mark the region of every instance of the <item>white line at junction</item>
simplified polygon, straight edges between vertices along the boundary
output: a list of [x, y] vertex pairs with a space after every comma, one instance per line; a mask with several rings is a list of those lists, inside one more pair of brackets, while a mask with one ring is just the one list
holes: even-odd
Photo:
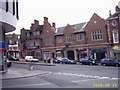
[[56, 74], [60, 75], [73, 76], [79, 76], [77, 77], [81, 76], [79, 77], [84, 77], [96, 79], [107, 79], [116, 80], [120, 79], [120, 78], [109, 77], [99, 76], [94, 76], [90, 75], [80, 74], [68, 73], [56, 72], [58, 73], [53, 73]]

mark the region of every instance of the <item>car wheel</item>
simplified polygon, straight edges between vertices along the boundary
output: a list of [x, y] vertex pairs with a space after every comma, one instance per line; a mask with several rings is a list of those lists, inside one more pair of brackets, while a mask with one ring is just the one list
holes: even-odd
[[92, 63], [89, 64], [92, 65]]
[[106, 64], [102, 64], [105, 66], [106, 66]]
[[25, 61], [28, 62], [28, 60]]
[[114, 65], [117, 67], [120, 65], [118, 64]]

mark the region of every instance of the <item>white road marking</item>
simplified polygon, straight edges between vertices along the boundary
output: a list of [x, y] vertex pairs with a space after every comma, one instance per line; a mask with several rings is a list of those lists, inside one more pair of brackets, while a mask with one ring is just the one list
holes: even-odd
[[98, 76], [93, 76], [93, 78], [98, 78], [99, 79], [103, 77]]
[[110, 79], [110, 77], [102, 77], [99, 79]]
[[120, 78], [111, 78], [114, 80], [118, 80]]
[[39, 84], [34, 84], [22, 85], [10, 86], [6, 86], [3, 88], [11, 88], [20, 87], [24, 87], [33, 86], [37, 86], [48, 85], [52, 83], [41, 83]]
[[90, 75], [80, 74], [68, 73], [56, 72], [58, 73], [53, 73], [56, 74], [63, 75], [76, 76], [85, 77], [90, 78], [101, 79], [105, 79], [118, 80], [119, 78], [106, 77], [102, 76], [94, 76]]

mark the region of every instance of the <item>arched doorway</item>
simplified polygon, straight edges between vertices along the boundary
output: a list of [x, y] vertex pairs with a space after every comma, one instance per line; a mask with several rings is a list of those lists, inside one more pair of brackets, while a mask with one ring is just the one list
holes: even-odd
[[67, 52], [67, 57], [72, 60], [74, 60], [74, 51], [70, 50], [68, 51]]

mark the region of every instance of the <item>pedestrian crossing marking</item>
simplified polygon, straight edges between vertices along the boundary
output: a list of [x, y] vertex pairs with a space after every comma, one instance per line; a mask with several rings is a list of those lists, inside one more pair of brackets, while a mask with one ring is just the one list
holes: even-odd
[[68, 73], [57, 72], [53, 74], [64, 75], [68, 76], [66, 75], [70, 76], [77, 76], [80, 77], [78, 76], [83, 77], [91, 78], [100, 79], [105, 79], [118, 80], [120, 78], [109, 77], [99, 76], [95, 76], [82, 74], [69, 73]]

